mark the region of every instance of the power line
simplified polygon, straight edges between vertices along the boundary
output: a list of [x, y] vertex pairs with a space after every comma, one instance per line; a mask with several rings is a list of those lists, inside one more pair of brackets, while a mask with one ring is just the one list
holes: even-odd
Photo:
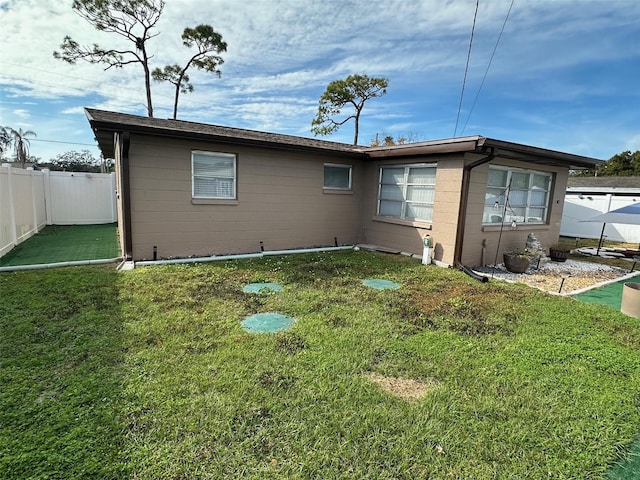
[[33, 141], [49, 143], [67, 144], [74, 145], [88, 146], [97, 147], [97, 144], [93, 144], [74, 142], [63, 141], [44, 139], [30, 138], [29, 141]]
[[494, 57], [499, 43], [500, 41], [515, 0], [512, 0], [509, 8], [503, 23], [500, 33], [498, 37], [486, 69], [482, 80], [479, 88], [477, 92], [468, 115], [464, 125], [462, 129], [461, 134], [464, 132], [469, 121], [483, 86]]
[[473, 22], [470, 40], [467, 59], [466, 64], [463, 81], [460, 99], [458, 109], [453, 137], [456, 137], [459, 119], [463, 100], [464, 92], [471, 53], [476, 21], [479, 5], [479, 0], [476, 0], [476, 5]]

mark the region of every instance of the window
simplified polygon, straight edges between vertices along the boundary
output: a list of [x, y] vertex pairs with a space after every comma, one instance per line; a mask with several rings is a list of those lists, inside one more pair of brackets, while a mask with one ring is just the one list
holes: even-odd
[[378, 215], [398, 218], [402, 220], [431, 222], [433, 217], [433, 208], [435, 192], [436, 165], [417, 165], [385, 166], [380, 168], [378, 211]]
[[236, 156], [232, 154], [200, 151], [192, 151], [192, 194], [193, 198], [217, 199], [236, 199]]
[[496, 223], [527, 223], [542, 224], [547, 222], [548, 205], [552, 178], [550, 173], [496, 166], [491, 166], [489, 169], [483, 217], [483, 223], [487, 224]]
[[352, 187], [352, 168], [350, 165], [324, 164], [324, 188], [329, 189], [350, 190]]

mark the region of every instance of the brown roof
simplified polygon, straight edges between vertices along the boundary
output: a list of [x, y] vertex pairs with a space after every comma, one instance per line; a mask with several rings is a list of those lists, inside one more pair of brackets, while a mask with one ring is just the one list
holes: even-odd
[[391, 146], [375, 147], [370, 147], [362, 149], [372, 157], [380, 157], [393, 158], [423, 155], [462, 152], [476, 153], [486, 155], [493, 151], [496, 157], [512, 159], [530, 163], [556, 166], [561, 165], [573, 169], [593, 168], [604, 161], [598, 159], [521, 144], [479, 136], [467, 136], [454, 138]]
[[515, 159], [536, 164], [561, 165], [573, 169], [592, 168], [603, 161], [597, 159], [479, 136], [473, 136], [383, 147], [366, 147], [296, 136], [272, 133], [185, 121], [155, 118], [86, 108], [86, 114], [105, 158], [114, 158], [113, 133], [124, 131], [179, 138], [186, 138], [271, 148], [318, 152], [331, 155], [350, 156], [366, 158], [399, 158], [441, 154], [446, 153], [476, 153], [486, 155], [492, 152], [498, 157]]
[[588, 177], [579, 177], [571, 176], [568, 180], [568, 187], [608, 188], [617, 188], [621, 189], [626, 188], [640, 188], [640, 176], [610, 176]]
[[201, 139], [223, 143], [241, 144], [314, 151], [321, 150], [327, 153], [349, 154], [359, 156], [364, 156], [361, 147], [342, 143], [289, 135], [272, 133], [178, 120], [154, 118], [128, 114], [85, 108], [86, 115], [95, 134], [100, 148], [106, 158], [114, 158], [113, 132], [126, 131], [173, 137]]

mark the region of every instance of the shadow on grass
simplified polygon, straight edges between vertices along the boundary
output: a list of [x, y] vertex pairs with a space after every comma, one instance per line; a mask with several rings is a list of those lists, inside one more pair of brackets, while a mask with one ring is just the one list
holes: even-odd
[[122, 457], [124, 422], [119, 413], [122, 394], [122, 326], [117, 293], [117, 274], [113, 266], [63, 268], [43, 274], [36, 271], [0, 274], [0, 290], [2, 294], [0, 305], [0, 364], [0, 479], [43, 478], [106, 478], [127, 477], [127, 471]]
[[94, 225], [54, 225], [46, 226], [42, 231], [15, 247], [0, 259], [0, 267], [24, 265], [44, 264], [73, 261], [112, 259], [120, 255], [118, 243], [116, 224], [98, 224]]

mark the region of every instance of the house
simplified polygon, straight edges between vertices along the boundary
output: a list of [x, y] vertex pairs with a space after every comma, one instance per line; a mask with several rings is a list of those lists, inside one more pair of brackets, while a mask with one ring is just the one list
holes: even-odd
[[433, 262], [442, 265], [480, 265], [493, 263], [494, 256], [506, 249], [524, 245], [528, 234], [534, 231], [544, 246], [557, 242], [569, 169], [594, 168], [600, 160], [478, 136], [465, 137], [385, 147], [362, 147], [328, 141], [189, 122], [145, 117], [86, 108], [87, 116], [105, 158], [115, 158], [117, 179], [119, 231], [124, 257], [135, 260], [162, 258], [244, 253], [339, 244], [368, 244], [420, 255], [425, 235], [430, 235], [434, 243]]
[[[640, 177], [634, 176], [575, 177], [571, 176], [568, 181], [560, 233], [565, 236], [581, 238], [599, 238], [602, 234], [602, 223], [583, 222], [583, 220], [594, 217], [600, 214], [640, 202]], [[608, 240], [632, 243], [640, 243], [640, 227], [636, 225], [612, 224], [606, 224], [604, 235]]]

